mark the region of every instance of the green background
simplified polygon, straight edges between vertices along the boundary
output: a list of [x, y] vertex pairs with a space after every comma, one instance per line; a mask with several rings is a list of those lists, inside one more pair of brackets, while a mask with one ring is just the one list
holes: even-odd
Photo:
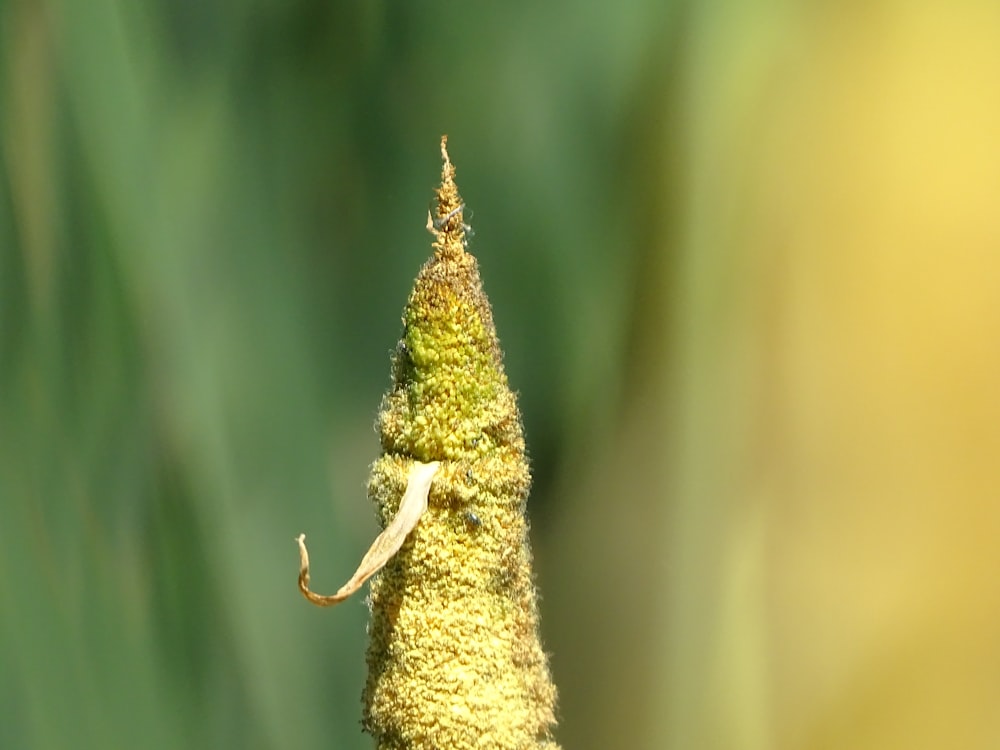
[[519, 393], [535, 480], [530, 506], [545, 641], [561, 696], [559, 739], [566, 748], [998, 747], [1000, 601], [991, 580], [997, 569], [1000, 341], [998, 16], [991, 3], [625, 3], [0, 0], [0, 748], [367, 748], [359, 723], [367, 612], [361, 596], [334, 611], [310, 608], [297, 593], [295, 534], [308, 533], [317, 590], [334, 590], [349, 574], [377, 530], [364, 482], [379, 445], [372, 427], [412, 279], [431, 250], [424, 221], [440, 174], [439, 136], [446, 132], [512, 385]]

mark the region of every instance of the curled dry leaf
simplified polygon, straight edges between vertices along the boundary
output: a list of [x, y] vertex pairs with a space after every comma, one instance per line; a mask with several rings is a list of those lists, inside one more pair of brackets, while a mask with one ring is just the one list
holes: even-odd
[[300, 570], [298, 580], [299, 589], [308, 600], [317, 606], [331, 606], [342, 602], [359, 589], [370, 577], [376, 573], [399, 551], [408, 535], [416, 525], [427, 508], [429, 491], [434, 476], [439, 466], [439, 462], [423, 463], [415, 461], [409, 474], [407, 488], [400, 502], [399, 510], [385, 529], [374, 541], [351, 578], [334, 595], [319, 595], [309, 589], [309, 560], [303, 533], [296, 538], [300, 553]]

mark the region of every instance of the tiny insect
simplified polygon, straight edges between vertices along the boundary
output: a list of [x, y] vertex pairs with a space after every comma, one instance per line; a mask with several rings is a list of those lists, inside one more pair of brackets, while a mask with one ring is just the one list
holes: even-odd
[[466, 513], [466, 521], [471, 527], [478, 528], [481, 526], [482, 522], [480, 518], [473, 511], [469, 510]]
[[393, 371], [393, 378], [398, 381], [403, 380], [408, 368], [412, 366], [409, 348], [405, 342], [401, 340], [397, 344], [395, 348], [391, 359]]

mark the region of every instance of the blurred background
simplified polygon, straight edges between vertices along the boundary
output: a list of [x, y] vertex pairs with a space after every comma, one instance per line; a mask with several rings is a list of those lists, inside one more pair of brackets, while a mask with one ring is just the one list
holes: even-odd
[[308, 532], [317, 589], [330, 591], [346, 579], [377, 530], [364, 484], [379, 445], [372, 427], [411, 282], [431, 248], [424, 221], [440, 172], [438, 137], [447, 132], [513, 386], [519, 390], [536, 483], [529, 503], [545, 640], [561, 695], [559, 738], [566, 749], [1000, 748], [1000, 7], [994, 2], [720, 2], [524, 3], [130, 0], [0, 0], [0, 748], [370, 748], [359, 724], [367, 613], [362, 596], [334, 611], [310, 608], [297, 593], [295, 534]]

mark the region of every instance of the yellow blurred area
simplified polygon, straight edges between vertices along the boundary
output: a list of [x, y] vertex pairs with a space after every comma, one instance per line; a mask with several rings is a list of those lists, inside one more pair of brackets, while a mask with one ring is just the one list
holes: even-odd
[[[627, 664], [646, 675], [667, 708], [631, 733], [632, 746], [683, 748], [1000, 748], [1000, 89], [1000, 6], [993, 4], [854, 3], [819, 6], [773, 15], [705, 11], [695, 33], [688, 128], [691, 144], [680, 189], [691, 201], [678, 244], [683, 270], [676, 281], [662, 280], [653, 294], [676, 296], [644, 331], [647, 347], [666, 346], [671, 324], [679, 346], [661, 352], [674, 376], [635, 397], [638, 412], [658, 403], [657, 412], [626, 423], [612, 479], [599, 484], [604, 501], [590, 523], [601, 525], [618, 504], [641, 506], [651, 491], [675, 504], [656, 531], [647, 530], [642, 507], [626, 507], [634, 520], [605, 542], [608, 581], [636, 576], [627, 600], [656, 595], [650, 584], [663, 572], [669, 582], [657, 628], [641, 624], [609, 625], [624, 642], [665, 633], [669, 645], [650, 671], [641, 657]], [[637, 542], [648, 553], [641, 567], [613, 550]], [[641, 456], [668, 443], [670, 462]]]
[[748, 178], [751, 219], [739, 227], [751, 256], [770, 258], [776, 275], [740, 313], [746, 337], [770, 337], [777, 350], [758, 374], [758, 425], [744, 436], [748, 466], [757, 475], [745, 486], [766, 518], [765, 570], [768, 619], [774, 742], [781, 747], [923, 748], [1000, 746], [1000, 543], [1000, 85], [1000, 7], [922, 6], [918, 4], [824, 15], [814, 20], [816, 42], [786, 79], [791, 96], [759, 119], [763, 164]]

